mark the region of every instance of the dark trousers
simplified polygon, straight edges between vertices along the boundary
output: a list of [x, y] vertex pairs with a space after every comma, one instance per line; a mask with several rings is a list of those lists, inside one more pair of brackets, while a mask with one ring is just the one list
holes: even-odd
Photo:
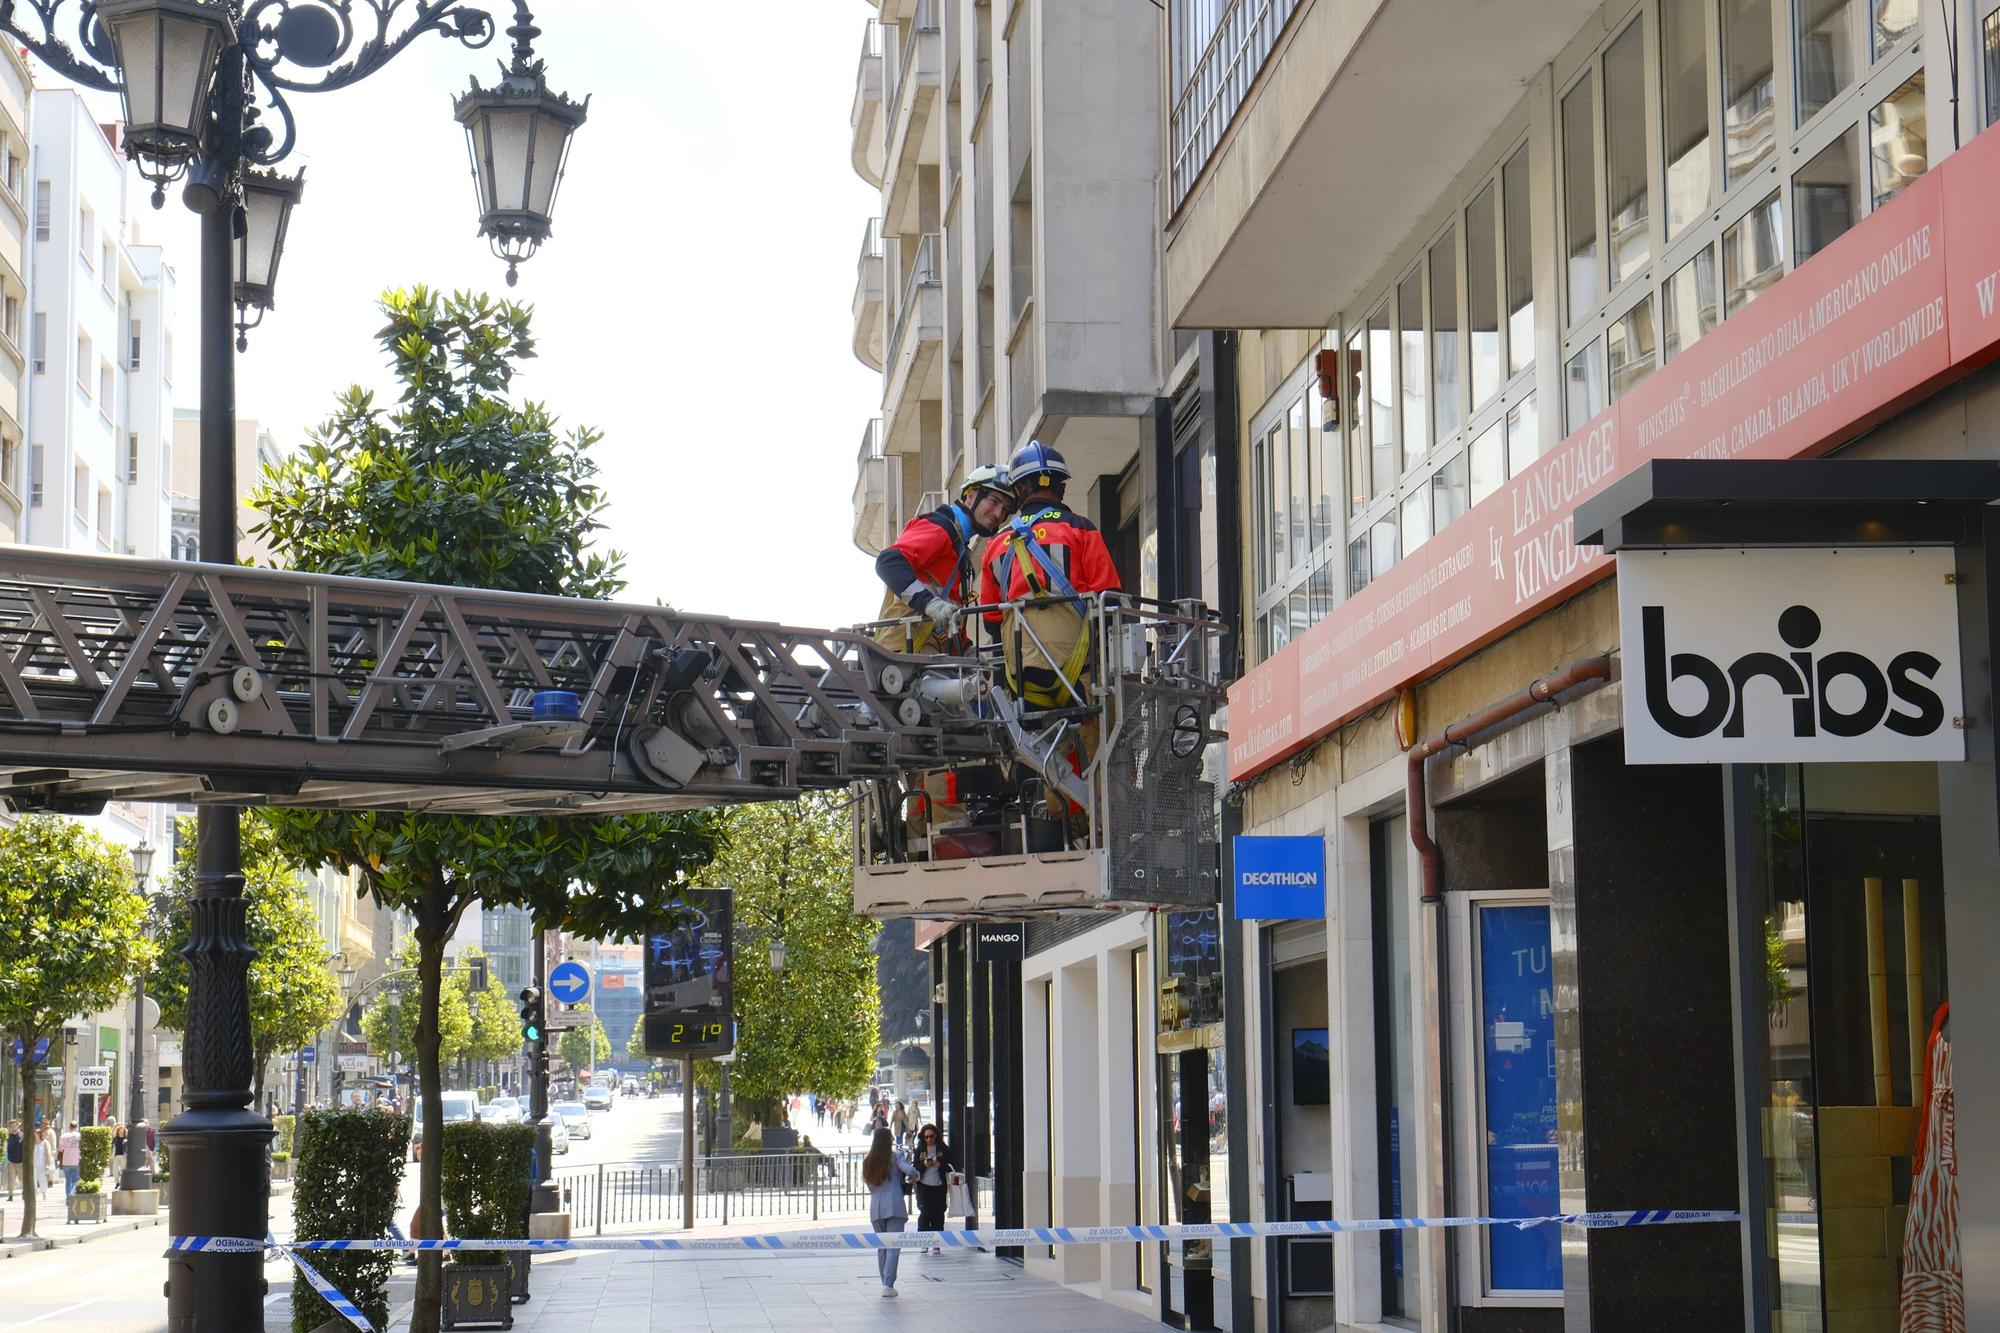
[[944, 1229], [948, 1194], [948, 1188], [945, 1184], [927, 1185], [919, 1183], [916, 1187], [918, 1210], [917, 1231], [940, 1231]]

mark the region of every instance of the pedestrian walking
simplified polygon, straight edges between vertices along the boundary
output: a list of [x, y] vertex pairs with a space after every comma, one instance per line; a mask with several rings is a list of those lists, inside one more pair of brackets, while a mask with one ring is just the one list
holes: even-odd
[[80, 1177], [81, 1136], [78, 1127], [72, 1122], [65, 1130], [59, 1141], [59, 1150], [65, 1198], [74, 1194]]
[[17, 1188], [25, 1194], [27, 1187], [26, 1173], [23, 1168], [23, 1154], [24, 1142], [21, 1120], [15, 1119], [8, 1122], [5, 1144], [5, 1187], [8, 1199], [12, 1199]]
[[[950, 1171], [957, 1170], [957, 1164], [938, 1127], [933, 1124], [924, 1124], [918, 1132], [913, 1158], [917, 1173], [916, 1193], [918, 1208], [917, 1230], [923, 1232], [940, 1232], [945, 1226]], [[931, 1246], [928, 1253], [940, 1254], [942, 1246]]]
[[114, 1124], [113, 1135], [113, 1149], [114, 1171], [121, 1172], [129, 1168], [128, 1154], [131, 1148], [130, 1132], [128, 1126], [122, 1122]]
[[53, 1185], [57, 1177], [57, 1147], [52, 1125], [44, 1124], [36, 1137], [32, 1164], [36, 1195], [39, 1200], [47, 1188]]
[[889, 1126], [893, 1134], [897, 1146], [907, 1146], [912, 1128], [909, 1112], [904, 1102], [898, 1098], [890, 1118]]
[[[869, 1216], [873, 1232], [902, 1234], [908, 1223], [908, 1207], [905, 1189], [916, 1173], [910, 1160], [893, 1146], [890, 1132], [885, 1128], [877, 1128], [870, 1149], [862, 1164], [862, 1177], [869, 1190]], [[900, 1249], [886, 1246], [877, 1251], [878, 1271], [885, 1298], [895, 1298]]]

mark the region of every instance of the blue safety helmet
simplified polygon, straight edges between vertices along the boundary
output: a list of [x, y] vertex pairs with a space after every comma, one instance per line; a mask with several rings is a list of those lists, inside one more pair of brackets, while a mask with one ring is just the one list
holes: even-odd
[[1061, 454], [1038, 440], [1033, 440], [1019, 449], [1008, 464], [1008, 472], [1013, 481], [1017, 495], [1027, 495], [1042, 491], [1051, 491], [1070, 478], [1071, 472]]

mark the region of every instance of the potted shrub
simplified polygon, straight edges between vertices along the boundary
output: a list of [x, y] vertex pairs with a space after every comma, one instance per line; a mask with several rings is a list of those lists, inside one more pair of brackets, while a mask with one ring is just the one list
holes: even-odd
[[273, 1180], [287, 1180], [292, 1178], [293, 1172], [293, 1161], [292, 1156], [289, 1152], [281, 1151], [274, 1151], [271, 1155], [271, 1172]]
[[[295, 1233], [301, 1239], [335, 1239], [386, 1238], [395, 1219], [398, 1192], [407, 1155], [411, 1123], [409, 1117], [375, 1110], [331, 1109], [306, 1113], [298, 1125], [297, 1182], [292, 1196]], [[360, 1307], [377, 1328], [387, 1327], [389, 1312], [387, 1287], [396, 1259], [390, 1252], [322, 1252], [313, 1256], [313, 1265]], [[293, 1333], [313, 1333], [331, 1320], [346, 1328], [346, 1324], [301, 1276], [294, 1276]]]
[[101, 1223], [110, 1216], [110, 1199], [103, 1187], [112, 1157], [113, 1131], [109, 1126], [89, 1126], [81, 1130], [81, 1141], [79, 1179], [75, 1192], [68, 1199], [67, 1220], [73, 1224], [82, 1222]]
[[[449, 1235], [474, 1239], [524, 1239], [530, 1203], [535, 1127], [523, 1124], [495, 1124], [472, 1121], [446, 1125], [442, 1135], [442, 1198]], [[526, 1298], [527, 1254], [511, 1260], [505, 1252], [457, 1251], [444, 1271], [442, 1323], [444, 1328], [479, 1327], [512, 1328], [512, 1304]]]

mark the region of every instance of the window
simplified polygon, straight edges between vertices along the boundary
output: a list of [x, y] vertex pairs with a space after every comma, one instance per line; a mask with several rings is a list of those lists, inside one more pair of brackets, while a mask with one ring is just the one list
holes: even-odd
[[105, 291], [110, 292], [116, 279], [117, 268], [113, 243], [108, 239], [103, 244], [101, 250], [100, 276], [102, 285]]
[[1612, 284], [1620, 284], [1643, 268], [1650, 255], [1650, 197], [1647, 158], [1645, 88], [1642, 22], [1635, 18], [1607, 49], [1604, 58], [1606, 179], [1609, 213], [1609, 241]]
[[1856, 72], [1853, 21], [1859, 0], [1797, 0], [1796, 23], [1796, 70], [1798, 123], [1802, 125], [1852, 84]]
[[89, 520], [89, 506], [92, 489], [90, 472], [85, 464], [79, 462], [73, 466], [73, 510], [76, 518], [87, 525]]
[[1666, 284], [1662, 308], [1663, 331], [1661, 344], [1663, 362], [1669, 360], [1715, 327], [1718, 317], [1714, 246], [1707, 245], [1677, 271]]
[[1793, 175], [1795, 262], [1802, 263], [1848, 230], [1858, 220], [1862, 210], [1859, 173], [1859, 126], [1850, 126]]
[[1457, 261], [1454, 234], [1449, 230], [1430, 248], [1430, 341], [1431, 390], [1437, 439], [1442, 442], [1457, 431], [1460, 424], [1460, 387]]
[[129, 321], [128, 355], [127, 368], [135, 371], [142, 368], [142, 324], [137, 319]]
[[[1548, 903], [1499, 903], [1476, 906], [1475, 951], [1478, 1038], [1481, 1201], [1487, 1216], [1505, 1218], [1544, 1216], [1558, 1210], [1556, 1039], [1552, 993], [1550, 915]], [[1561, 1236], [1555, 1228], [1482, 1227], [1487, 1288], [1494, 1293], [1548, 1293], [1562, 1290]]]
[[98, 405], [100, 411], [108, 420], [115, 408], [116, 396], [114, 370], [109, 360], [100, 363]]
[[1362, 592], [1371, 580], [1371, 567], [1369, 557], [1367, 536], [1353, 540], [1348, 546], [1349, 568], [1348, 588], [1350, 596]]
[[1379, 578], [1387, 574], [1399, 558], [1397, 523], [1393, 510], [1389, 516], [1372, 524], [1369, 531], [1370, 563], [1373, 577]]
[[21, 196], [24, 173], [24, 158], [10, 147], [6, 154], [5, 165], [5, 181], [8, 192], [18, 200]]
[[1403, 552], [1406, 556], [1421, 546], [1430, 537], [1431, 519], [1431, 498], [1427, 487], [1419, 486], [1412, 489], [1404, 498], [1400, 508]]
[[97, 492], [96, 533], [100, 545], [108, 548], [111, 534], [114, 504], [111, 490], [105, 486], [99, 486]]
[[31, 343], [30, 354], [33, 373], [40, 374], [46, 372], [47, 358], [47, 317], [45, 312], [38, 311], [33, 314], [31, 324]]
[[1602, 341], [1593, 337], [1567, 359], [1564, 380], [1565, 402], [1564, 429], [1572, 432], [1580, 429], [1605, 407], [1603, 354]]
[[1467, 474], [1468, 460], [1464, 452], [1452, 458], [1435, 472], [1432, 482], [1433, 531], [1441, 531], [1468, 510]]
[[1612, 322], [1608, 331], [1606, 360], [1610, 397], [1614, 402], [1649, 375], [1659, 365], [1654, 327], [1654, 301], [1650, 290], [1624, 315]]
[[4, 334], [8, 341], [18, 346], [20, 341], [22, 304], [21, 299], [10, 293], [4, 297]]
[[1668, 237], [1676, 236], [1708, 208], [1711, 194], [1708, 60], [1703, 0], [1661, 0], [1660, 20], [1662, 106]]
[[1733, 314], [1783, 275], [1783, 249], [1782, 208], [1779, 195], [1774, 192], [1723, 233], [1723, 254], [1725, 317]]
[[1771, 0], [1721, 0], [1720, 21], [1724, 87], [1723, 131], [1725, 187], [1732, 187], [1754, 174], [1773, 159], [1776, 151], [1775, 94]]
[[30, 475], [29, 479], [30, 491], [29, 501], [32, 506], [39, 507], [44, 503], [45, 481], [45, 446], [35, 443], [30, 450]]
[[1366, 357], [1365, 333], [1357, 329], [1350, 333], [1341, 388], [1349, 399], [1344, 416], [1347, 426], [1347, 461], [1350, 514], [1357, 513], [1366, 505], [1372, 493], [1370, 483], [1370, 449], [1368, 437], [1368, 413], [1364, 410], [1365, 389], [1364, 372]]
[[1393, 489], [1396, 479], [1395, 429], [1397, 417], [1393, 388], [1394, 344], [1389, 305], [1385, 300], [1367, 319], [1368, 352], [1366, 365], [1369, 400], [1369, 431], [1372, 448], [1371, 471], [1374, 495], [1381, 496]]
[[1302, 568], [1308, 559], [1310, 548], [1310, 506], [1309, 443], [1307, 437], [1304, 398], [1295, 400], [1274, 433], [1277, 439], [1282, 441], [1289, 455], [1288, 479], [1289, 483], [1290, 546], [1291, 564], [1294, 569]]
[[1560, 119], [1563, 184], [1563, 214], [1567, 260], [1568, 316], [1573, 322], [1595, 308], [1599, 288], [1596, 159], [1593, 107], [1593, 83], [1588, 71], [1562, 101]]
[[136, 483], [139, 479], [140, 437], [137, 432], [128, 433], [126, 445], [125, 467], [122, 479], [129, 483]]
[[48, 241], [51, 236], [51, 183], [46, 180], [38, 180], [36, 184], [35, 207], [35, 240], [40, 241]]
[[1915, 33], [1918, 23], [1918, 0], [1870, 0], [1872, 49], [1875, 59], [1879, 60], [1907, 37]]
[[1477, 193], [1466, 209], [1468, 316], [1472, 401], [1475, 411], [1499, 391], [1501, 380], [1497, 237], [1494, 189], [1491, 183]]
[[4, 483], [7, 488], [18, 493], [20, 486], [20, 458], [21, 448], [19, 439], [12, 437], [0, 438], [0, 483]]
[[1496, 421], [1476, 438], [1469, 448], [1470, 504], [1476, 506], [1498, 491], [1507, 479], [1505, 449], [1501, 423]]
[[93, 244], [95, 237], [94, 215], [87, 206], [80, 210], [79, 219], [78, 252], [88, 270], [96, 260], [93, 253]]
[[92, 354], [92, 345], [87, 335], [79, 334], [76, 347], [76, 384], [88, 396], [91, 390], [90, 374], [94, 361]]
[[1517, 475], [1538, 457], [1540, 452], [1540, 441], [1537, 408], [1534, 395], [1530, 394], [1508, 412], [1506, 420], [1508, 467], [1509, 475]]
[[1920, 69], [1873, 109], [1869, 116], [1872, 204], [1878, 208], [1927, 170], [1928, 162], [1924, 74]]
[[1507, 296], [1509, 362], [1510, 374], [1519, 374], [1532, 365], [1534, 358], [1534, 316], [1528, 148], [1523, 144], [1506, 163], [1501, 172], [1502, 204], [1506, 255], [1505, 276]]
[[2000, 10], [1985, 16], [1982, 29], [1983, 69], [1984, 73], [1986, 124], [2000, 123]]
[[1398, 286], [1396, 296], [1401, 386], [1402, 466], [1407, 469], [1422, 459], [1428, 451], [1430, 440], [1426, 398], [1428, 382], [1425, 353], [1423, 274], [1420, 267], [1408, 274]]

